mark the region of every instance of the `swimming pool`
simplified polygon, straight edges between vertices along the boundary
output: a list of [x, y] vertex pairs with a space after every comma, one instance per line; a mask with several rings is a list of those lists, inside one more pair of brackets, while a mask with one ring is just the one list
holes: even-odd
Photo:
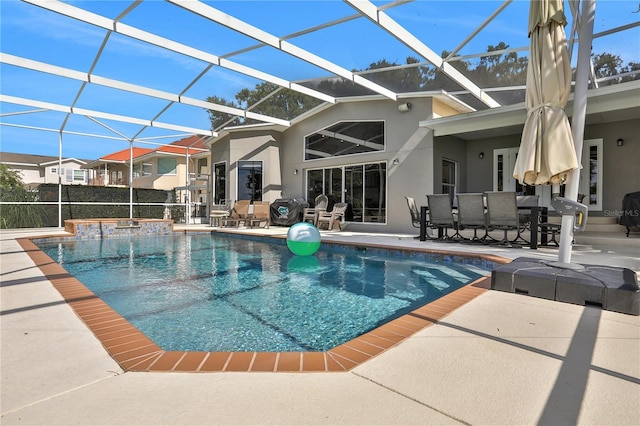
[[464, 264], [424, 253], [407, 254], [402, 251], [325, 245], [313, 257], [299, 257], [290, 253], [282, 240], [270, 243], [265, 240], [205, 234], [186, 234], [173, 236], [71, 241], [37, 241], [43, 250], [164, 350], [175, 351], [326, 351], [455, 290], [489, 273], [493, 263], [479, 260]]

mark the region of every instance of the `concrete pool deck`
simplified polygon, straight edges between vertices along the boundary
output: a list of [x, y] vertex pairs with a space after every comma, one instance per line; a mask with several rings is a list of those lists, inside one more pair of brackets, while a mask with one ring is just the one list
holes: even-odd
[[[62, 298], [15, 240], [23, 237], [66, 233], [50, 230], [3, 230], [0, 235], [1, 295], [1, 367], [0, 400], [3, 425], [20, 424], [372, 424], [637, 424], [640, 417], [640, 317], [497, 291], [487, 291], [408, 339], [349, 371], [340, 373], [182, 373], [124, 372]], [[556, 259], [557, 249], [528, 250], [416, 241], [409, 235], [361, 234], [347, 231], [322, 234], [327, 241], [347, 240], [353, 242], [488, 253], [507, 258], [526, 256]], [[640, 271], [640, 239], [636, 234], [627, 239], [622, 235], [615, 239], [584, 236], [574, 248], [572, 261], [579, 263], [615, 265]], [[240, 232], [270, 234], [286, 233], [286, 228], [273, 228]], [[175, 228], [208, 231], [206, 224]]]

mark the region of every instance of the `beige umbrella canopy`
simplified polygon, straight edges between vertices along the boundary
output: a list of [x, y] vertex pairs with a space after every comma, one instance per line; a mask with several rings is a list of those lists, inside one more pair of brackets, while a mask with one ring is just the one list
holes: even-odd
[[557, 184], [564, 182], [569, 172], [578, 167], [571, 129], [564, 108], [570, 95], [571, 81], [571, 69], [564, 28], [566, 21], [563, 8], [563, 0], [531, 0], [529, 20], [530, 53], [527, 72], [526, 93], [527, 114], [513, 176], [523, 184], [532, 185]]

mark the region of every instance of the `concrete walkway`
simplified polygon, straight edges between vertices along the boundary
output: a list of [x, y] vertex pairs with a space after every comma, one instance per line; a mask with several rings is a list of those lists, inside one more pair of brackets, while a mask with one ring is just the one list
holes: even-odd
[[[1, 299], [1, 424], [6, 425], [163, 425], [246, 424], [420, 424], [526, 425], [531, 424], [637, 425], [640, 418], [640, 317], [495, 291], [486, 292], [436, 324], [421, 331], [395, 347], [346, 373], [124, 373], [56, 292], [14, 239], [53, 231], [21, 230], [0, 233]], [[455, 250], [480, 250], [509, 258], [524, 256], [557, 258], [556, 249], [504, 249], [417, 241], [406, 235], [358, 234], [346, 231], [339, 233], [322, 233], [325, 239]], [[624, 240], [599, 239], [594, 243], [575, 245], [573, 262], [624, 266], [640, 272], [640, 238]], [[268, 233], [283, 233], [282, 228], [273, 227]]]

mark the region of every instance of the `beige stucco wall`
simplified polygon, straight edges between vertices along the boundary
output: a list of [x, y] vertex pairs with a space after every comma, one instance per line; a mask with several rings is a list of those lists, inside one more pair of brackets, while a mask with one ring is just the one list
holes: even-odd
[[[163, 190], [173, 190], [175, 187], [186, 186], [186, 162], [184, 157], [176, 156], [176, 174], [168, 174], [158, 175], [158, 159], [156, 158], [145, 160], [145, 163], [151, 163], [153, 171], [151, 175], [144, 176], [133, 179], [133, 187], [140, 188], [149, 188]], [[126, 173], [129, 173], [128, 167]]]
[[237, 188], [237, 167], [238, 161], [261, 161], [263, 165], [263, 180], [262, 195], [263, 201], [272, 202], [281, 197], [280, 145], [279, 140], [282, 136], [279, 132], [252, 130], [238, 130], [231, 133], [214, 142], [211, 149], [211, 169], [213, 170], [216, 163], [225, 162], [227, 170], [226, 189], [227, 199], [235, 201], [238, 197]]

